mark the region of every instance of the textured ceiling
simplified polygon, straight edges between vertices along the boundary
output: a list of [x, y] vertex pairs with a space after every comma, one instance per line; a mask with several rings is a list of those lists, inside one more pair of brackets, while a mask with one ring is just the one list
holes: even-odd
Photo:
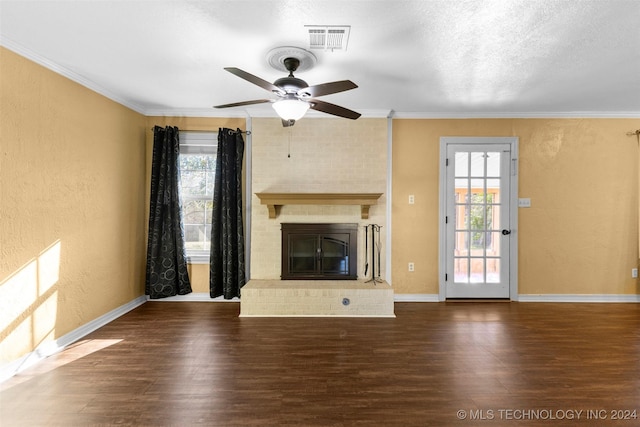
[[347, 51], [313, 50], [318, 62], [313, 69], [295, 75], [312, 84], [348, 79], [359, 85], [357, 89], [321, 98], [371, 116], [426, 117], [490, 117], [591, 116], [640, 117], [640, 0], [567, 0], [305, 1], [287, 0], [221, 1], [14, 1], [0, 0], [0, 44], [38, 62], [144, 114], [223, 116], [274, 115], [269, 104], [226, 110], [213, 110], [212, 105], [270, 97], [268, 92], [223, 70], [223, 67], [237, 67], [271, 82], [284, 75], [269, 66], [265, 55], [277, 46], [309, 47], [306, 25], [351, 25]]

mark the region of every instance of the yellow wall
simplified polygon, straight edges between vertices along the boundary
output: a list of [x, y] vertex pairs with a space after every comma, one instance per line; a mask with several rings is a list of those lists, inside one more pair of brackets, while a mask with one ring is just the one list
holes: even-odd
[[[150, 182], [153, 141], [153, 133], [151, 129], [155, 126], [176, 126], [182, 131], [212, 131], [217, 132], [219, 128], [225, 128], [246, 130], [246, 120], [243, 118], [208, 118], [186, 117], [163, 117], [151, 116], [147, 118], [147, 136], [146, 143], [147, 149], [146, 168], [147, 172], [146, 193], [145, 201], [146, 205], [146, 219], [148, 217]], [[190, 264], [188, 268], [192, 291], [195, 293], [204, 293], [209, 294], [209, 264]], [[246, 160], [246, 136], [245, 139], [245, 153], [244, 160]], [[147, 233], [147, 226], [143, 232]]]
[[33, 350], [40, 344], [55, 339], [144, 294], [144, 252], [145, 172], [143, 167], [145, 155], [145, 117], [23, 58], [4, 48], [0, 49], [0, 364], [17, 358]]
[[[395, 293], [438, 294], [438, 233], [439, 137], [444, 136], [519, 136], [519, 196], [531, 198], [532, 208], [519, 209], [519, 294], [640, 294], [637, 280], [631, 278], [631, 269], [638, 265], [638, 146], [636, 140], [625, 135], [627, 131], [638, 128], [638, 121], [629, 119], [476, 119], [435, 120], [393, 120], [392, 276]], [[415, 261], [415, 273], [406, 272], [406, 264]], [[407, 205], [408, 194], [415, 194], [415, 205]]]
[[[0, 47], [0, 304], [0, 364], [11, 361], [35, 349], [38, 345], [57, 338], [144, 294], [144, 284], [148, 197], [153, 125], [174, 125], [183, 130], [216, 130], [220, 127], [244, 128], [245, 119], [145, 117]], [[438, 217], [439, 137], [444, 136], [518, 136], [520, 140], [520, 197], [531, 197], [532, 208], [519, 210], [519, 291], [524, 294], [639, 294], [637, 280], [631, 279], [630, 270], [638, 264], [638, 240], [639, 158], [637, 141], [624, 134], [639, 127], [636, 119], [529, 119], [393, 120], [392, 277], [396, 294], [438, 294]], [[190, 270], [194, 292], [208, 293], [208, 265], [191, 265]], [[326, 135], [332, 120], [310, 119], [303, 128], [311, 134]], [[408, 261], [415, 262], [415, 273], [405, 271]], [[408, 194], [415, 194], [415, 205], [406, 204]]]

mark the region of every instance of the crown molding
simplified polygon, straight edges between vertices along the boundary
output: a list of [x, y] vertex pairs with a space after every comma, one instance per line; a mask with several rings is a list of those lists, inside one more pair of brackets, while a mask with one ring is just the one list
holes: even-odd
[[113, 101], [139, 113], [144, 115], [144, 108], [140, 105], [132, 102], [108, 90], [92, 81], [57, 63], [48, 59], [17, 43], [5, 37], [0, 37], [0, 45], [32, 61], [89, 89]]
[[[63, 66], [42, 56], [23, 46], [5, 37], [0, 37], [0, 45], [16, 53], [105, 97], [145, 116], [198, 117], [241, 118], [274, 118], [278, 117], [272, 109], [261, 108], [257, 109], [230, 109], [220, 110], [205, 108], [182, 109], [170, 108], [148, 108], [116, 94], [94, 82]], [[358, 110], [364, 118], [424, 119], [483, 119], [528, 118], [623, 118], [640, 119], [640, 111], [599, 111], [513, 112], [411, 112], [395, 111], [391, 109], [371, 109], [367, 110]], [[305, 118], [335, 118], [333, 116], [311, 110], [305, 115]]]
[[246, 110], [239, 109], [233, 110], [226, 110], [224, 111], [211, 108], [194, 108], [190, 109], [172, 108], [168, 108], [164, 109], [145, 109], [142, 114], [148, 117], [156, 116], [167, 117], [203, 117], [226, 118], [246, 118], [251, 117]]
[[640, 111], [636, 112], [630, 111], [615, 112], [607, 111], [579, 111], [565, 112], [561, 111], [555, 112], [497, 112], [493, 113], [479, 112], [445, 112], [441, 113], [435, 112], [397, 112], [393, 111], [393, 118], [398, 119], [483, 119], [527, 118], [530, 119], [538, 118], [543, 119], [566, 118], [629, 118], [636, 119], [640, 118]]
[[[149, 109], [142, 112], [147, 116], [189, 117], [208, 117], [231, 118], [279, 118], [274, 110], [270, 108], [250, 109], [226, 109], [222, 110], [202, 108], [200, 109], [181, 109]], [[391, 110], [358, 110], [362, 118], [388, 118]], [[313, 118], [336, 118], [336, 116], [310, 110], [305, 114], [304, 119]]]

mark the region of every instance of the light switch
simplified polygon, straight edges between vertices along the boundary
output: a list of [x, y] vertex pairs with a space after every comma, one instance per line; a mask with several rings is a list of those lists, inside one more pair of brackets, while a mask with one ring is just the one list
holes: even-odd
[[531, 199], [529, 198], [519, 198], [518, 201], [518, 207], [521, 208], [530, 208], [531, 206]]

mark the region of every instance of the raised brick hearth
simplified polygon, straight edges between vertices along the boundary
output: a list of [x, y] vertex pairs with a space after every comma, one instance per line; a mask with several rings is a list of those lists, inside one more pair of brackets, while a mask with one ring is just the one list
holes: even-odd
[[240, 317], [294, 317], [298, 316], [319, 317], [331, 316], [346, 317], [395, 317], [394, 310], [394, 293], [392, 287], [385, 282], [375, 284], [359, 280], [350, 281], [298, 280], [250, 280], [242, 289]]

